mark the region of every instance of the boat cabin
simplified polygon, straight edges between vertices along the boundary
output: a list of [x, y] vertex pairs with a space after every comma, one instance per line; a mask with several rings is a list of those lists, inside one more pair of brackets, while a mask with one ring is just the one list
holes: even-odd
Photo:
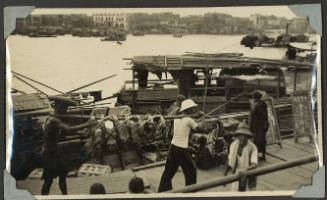
[[[181, 94], [192, 99], [206, 112], [219, 105], [224, 103], [245, 91], [262, 90], [266, 92], [274, 98], [278, 98], [287, 97], [297, 90], [310, 90], [311, 82], [312, 64], [308, 63], [285, 60], [274, 60], [243, 57], [242, 54], [196, 54], [198, 53], [179, 56], [137, 56], [130, 59], [132, 67], [128, 69], [132, 71], [132, 81], [126, 81], [125, 87], [118, 93], [117, 104], [130, 105], [134, 114], [143, 114], [151, 112], [164, 114], [169, 106], [176, 100], [176, 95]], [[248, 110], [250, 94], [244, 94], [232, 103], [219, 111], [224, 113]], [[152, 80], [148, 77], [154, 77]]]

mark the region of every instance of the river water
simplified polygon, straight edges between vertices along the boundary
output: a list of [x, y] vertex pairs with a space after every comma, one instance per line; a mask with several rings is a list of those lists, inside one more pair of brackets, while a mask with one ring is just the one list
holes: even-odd
[[[170, 35], [154, 35], [136, 36], [128, 35], [127, 40], [120, 45], [115, 42], [101, 42], [99, 38], [79, 37], [75, 37], [68, 35], [51, 38], [32, 38], [25, 36], [13, 35], [7, 40], [10, 57], [11, 69], [65, 92], [91, 82], [112, 74], [118, 74], [113, 78], [84, 89], [80, 91], [103, 90], [103, 96], [109, 96], [113, 93], [118, 91], [123, 85], [125, 80], [130, 80], [132, 75], [130, 70], [123, 69], [130, 67], [128, 60], [122, 59], [140, 55], [180, 55], [186, 52], [217, 53], [238, 52], [250, 57], [281, 59], [285, 53], [286, 49], [280, 48], [257, 48], [251, 49], [240, 45], [242, 35], [231, 36], [221, 35], [188, 35], [181, 38], [176, 38]], [[35, 92], [35, 90], [13, 78], [13, 87], [26, 92]], [[43, 87], [39, 88], [49, 94], [56, 94], [56, 93]]]

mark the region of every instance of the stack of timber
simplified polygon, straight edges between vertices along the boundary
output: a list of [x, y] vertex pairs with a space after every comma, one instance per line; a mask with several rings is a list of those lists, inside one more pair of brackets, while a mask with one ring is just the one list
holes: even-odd
[[186, 55], [184, 56], [190, 56], [205, 57], [209, 58], [220, 57], [239, 57], [243, 56], [243, 53], [202, 53], [190, 52], [186, 52]]
[[150, 71], [180, 70], [183, 68], [184, 69], [197, 67], [202, 68], [213, 68], [232, 67], [236, 67], [238, 68], [248, 66], [248, 67], [262, 65], [266, 67], [278, 67], [282, 66], [287, 67], [293, 67], [312, 68], [312, 64], [308, 63], [285, 60], [262, 59], [260, 58], [238, 57], [216, 57], [212, 58], [195, 56], [136, 56], [131, 59], [135, 70], [140, 66], [144, 67], [146, 64], [146, 68]]

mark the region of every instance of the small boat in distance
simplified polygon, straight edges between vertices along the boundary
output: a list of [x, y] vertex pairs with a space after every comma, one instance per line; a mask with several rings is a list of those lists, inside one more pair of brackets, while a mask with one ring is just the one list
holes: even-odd
[[177, 37], [183, 37], [183, 34], [181, 33], [176, 33], [172, 36]]
[[31, 37], [56, 37], [56, 35], [52, 32], [49, 30], [43, 29], [39, 29], [41, 30], [38, 30], [28, 33], [28, 36]]
[[125, 41], [126, 39], [126, 34], [122, 33], [111, 33], [110, 35], [106, 37], [101, 39], [101, 41]]
[[135, 36], [143, 36], [146, 34], [144, 32], [140, 31], [136, 31], [132, 32], [132, 35]]
[[127, 39], [125, 38], [115, 38], [110, 36], [108, 37], [102, 38], [101, 41], [116, 41], [117, 43], [121, 41], [125, 41]]

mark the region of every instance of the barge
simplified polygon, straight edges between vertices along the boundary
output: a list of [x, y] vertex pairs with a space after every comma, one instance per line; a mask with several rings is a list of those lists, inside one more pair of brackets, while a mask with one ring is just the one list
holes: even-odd
[[[85, 171], [85, 163], [102, 166], [106, 166], [105, 174], [96, 174], [98, 180], [107, 181], [110, 177], [123, 176], [124, 174], [145, 176], [152, 185], [156, 185], [159, 180], [147, 175], [162, 172], [169, 144], [169, 121], [175, 117], [167, 116], [167, 110], [175, 102], [177, 94], [181, 94], [194, 100], [205, 113], [211, 113], [207, 120], [208, 132], [207, 136], [209, 149], [215, 161], [215, 167], [207, 171], [201, 171], [199, 181], [204, 181], [214, 173], [222, 171], [228, 150], [228, 142], [230, 134], [234, 131], [238, 124], [248, 117], [250, 91], [259, 90], [265, 95], [265, 100], [268, 105], [269, 120], [271, 124], [267, 138], [269, 144], [267, 165], [291, 160], [297, 156], [301, 149], [309, 155], [316, 155], [315, 148], [312, 143], [315, 133], [312, 116], [316, 116], [315, 110], [312, 111], [310, 96], [311, 84], [311, 74], [314, 73], [313, 63], [282, 60], [261, 59], [244, 57], [240, 54], [204, 54], [190, 53], [180, 56], [138, 56], [130, 59], [132, 67], [127, 70], [132, 70], [132, 81], [126, 81], [125, 87], [113, 97], [117, 97], [117, 104], [115, 108], [99, 106], [83, 106], [82, 102], [78, 107], [71, 107], [64, 121], [69, 124], [76, 124], [86, 121], [92, 116], [96, 117], [99, 121], [105, 123], [106, 131], [104, 132], [95, 127], [62, 139], [60, 143], [67, 153], [67, 157], [76, 164], [71, 168], [75, 177], [71, 181], [85, 181], [94, 174], [90, 171]], [[42, 143], [42, 124], [45, 118], [51, 111], [50, 103], [46, 96], [39, 94], [15, 94], [14, 99], [14, 113], [15, 129], [12, 169], [11, 173], [18, 179], [25, 179], [18, 183], [18, 187], [33, 189], [28, 183], [39, 184], [39, 177], [30, 178], [34, 170], [43, 167], [39, 157]], [[316, 161], [305, 168], [298, 167], [299, 173], [306, 171], [307, 177], [300, 181], [307, 183], [317, 167]], [[193, 155], [197, 151], [199, 135], [195, 133], [190, 140]], [[112, 114], [119, 117], [119, 124], [114, 124], [111, 119]], [[288, 169], [279, 176], [293, 176]], [[149, 74], [153, 74], [158, 79], [148, 79]], [[182, 189], [182, 184], [178, 182], [176, 189]], [[77, 93], [74, 98], [86, 98]], [[263, 187], [270, 187], [267, 180]], [[101, 95], [97, 95], [97, 101], [101, 101]], [[125, 192], [118, 189], [114, 193]], [[294, 189], [294, 184], [288, 189]]]

